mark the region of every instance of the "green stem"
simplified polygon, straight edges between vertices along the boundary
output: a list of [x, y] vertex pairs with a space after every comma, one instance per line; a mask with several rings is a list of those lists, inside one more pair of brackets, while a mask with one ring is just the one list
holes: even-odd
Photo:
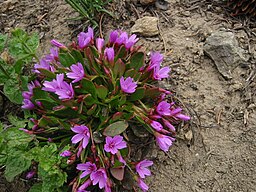
[[41, 140], [48, 141], [48, 138], [45, 138], [40, 136], [36, 136], [36, 138]]
[[99, 155], [98, 157], [99, 157], [103, 167], [105, 168], [105, 165], [101, 155], [103, 155], [101, 153], [101, 149], [100, 151], [98, 144], [96, 147], [97, 147], [97, 151]]

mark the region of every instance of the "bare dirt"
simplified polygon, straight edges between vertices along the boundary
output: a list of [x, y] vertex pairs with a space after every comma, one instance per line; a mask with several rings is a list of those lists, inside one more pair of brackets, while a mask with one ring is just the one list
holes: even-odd
[[[134, 1], [125, 1], [116, 1], [109, 8], [117, 16], [116, 21], [104, 15], [102, 22], [102, 30], [105, 35], [110, 30], [118, 28], [129, 31], [136, 19], [143, 16], [155, 16], [159, 18], [158, 26], [160, 31], [158, 36], [147, 38], [141, 37], [140, 43], [148, 50], [160, 51], [165, 54], [165, 65], [170, 65], [172, 69], [171, 78], [162, 84], [174, 91], [176, 97], [185, 107], [192, 118], [190, 124], [181, 125], [177, 137], [177, 141], [167, 154], [157, 150], [155, 145], [146, 158], [155, 159], [155, 164], [152, 169], [153, 175], [147, 179], [151, 192], [188, 192], [192, 191], [199, 192], [252, 192], [256, 191], [256, 100], [256, 82], [255, 78], [256, 70], [256, 25], [247, 20], [242, 20], [228, 17], [225, 10], [221, 5], [221, 1], [207, 1], [169, 0], [169, 7], [167, 11], [160, 10], [153, 6], [142, 6]], [[81, 27], [82, 22], [67, 21], [67, 19], [78, 15], [62, 0], [34, 0], [19, 1], [13, 0], [8, 0], [9, 4], [5, 7], [3, 6], [6, 2], [0, 2], [0, 32], [6, 32], [15, 27], [20, 27], [30, 32], [35, 31], [39, 33], [41, 38], [41, 53], [46, 53], [50, 46], [48, 41], [53, 38], [65, 43], [71, 42], [71, 34], [75, 35]], [[250, 58], [248, 62], [233, 68], [232, 72], [233, 80], [224, 80], [211, 59], [204, 54], [203, 45], [206, 38], [212, 33], [220, 30], [229, 31], [234, 33], [241, 47], [247, 51]], [[8, 184], [0, 178], [0, 192], [10, 191], [14, 192], [26, 191], [27, 187], [24, 183], [18, 188], [16, 183]]]

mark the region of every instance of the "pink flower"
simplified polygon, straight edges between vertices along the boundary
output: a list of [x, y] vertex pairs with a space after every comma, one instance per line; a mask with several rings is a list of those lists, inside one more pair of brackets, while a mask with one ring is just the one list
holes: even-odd
[[120, 31], [121, 34], [120, 35], [116, 40], [116, 42], [118, 45], [125, 44], [128, 39], [128, 34], [125, 32]]
[[156, 130], [159, 131], [161, 131], [163, 128], [162, 124], [156, 121], [151, 121], [150, 125]]
[[56, 90], [55, 93], [56, 94], [59, 96], [59, 99], [72, 99], [74, 96], [74, 92], [71, 82], [69, 85], [67, 82], [63, 81], [61, 85], [61, 88]]
[[102, 51], [102, 49], [104, 45], [104, 39], [100, 38], [97, 38], [96, 41], [96, 46], [97, 48], [99, 53], [103, 52]]
[[64, 74], [57, 74], [56, 77], [56, 81], [55, 79], [52, 81], [51, 82], [47, 81], [46, 81], [43, 83], [44, 87], [43, 86], [42, 90], [51, 92], [55, 92], [56, 90], [61, 88], [61, 84], [63, 83], [64, 78]]
[[46, 55], [45, 58], [47, 61], [52, 62], [57, 61], [59, 56], [59, 49], [57, 48], [50, 48], [50, 54]]
[[111, 32], [109, 38], [109, 42], [111, 43], [115, 43], [116, 39], [117, 39], [119, 34], [117, 30], [115, 30]]
[[123, 75], [120, 79], [120, 82], [121, 90], [126, 93], [134, 93], [136, 90], [137, 84], [138, 83], [134, 82], [133, 78], [129, 77], [128, 76], [125, 80], [124, 78]]
[[180, 113], [178, 114], [176, 114], [175, 117], [182, 120], [186, 121], [190, 120], [190, 117]]
[[79, 33], [78, 38], [78, 42], [79, 48], [83, 49], [84, 48], [89, 45], [89, 43], [93, 40], [94, 36], [94, 33], [92, 28], [90, 27], [88, 27], [88, 32], [86, 33], [83, 32]]
[[80, 156], [83, 150], [83, 148], [84, 147], [80, 146], [79, 145], [77, 153], [77, 157], [81, 157]]
[[125, 45], [126, 49], [130, 49], [139, 39], [135, 37], [137, 36], [134, 34], [132, 35], [126, 40]]
[[167, 120], [166, 119], [162, 119], [166, 127], [167, 126], [171, 131], [175, 132], [176, 130], [174, 126]]
[[170, 103], [169, 105], [169, 103], [165, 101], [161, 101], [158, 105], [156, 109], [156, 110], [159, 115], [166, 116], [170, 115], [171, 111], [170, 109], [171, 105]]
[[158, 52], [151, 52], [150, 56], [150, 60], [149, 69], [150, 70], [156, 67], [160, 67], [161, 62], [162, 64], [163, 59], [163, 55]]
[[26, 179], [31, 179], [33, 176], [34, 178], [34, 176], [36, 173], [36, 171], [34, 170], [30, 171], [26, 174]]
[[160, 67], [154, 67], [154, 71], [153, 75], [154, 79], [159, 80], [161, 80], [163, 78], [168, 78], [169, 76], [170, 69], [167, 65], [167, 67], [164, 67], [160, 69]]
[[67, 47], [56, 40], [54, 39], [52, 39], [51, 42], [51, 44], [59, 48], [66, 49], [67, 49]]
[[68, 151], [70, 150], [66, 150], [64, 151], [59, 155], [63, 157], [68, 157], [72, 155], [72, 152]]
[[153, 162], [149, 160], [144, 160], [140, 162], [136, 165], [136, 170], [137, 172], [141, 178], [145, 178], [145, 176], [150, 176], [151, 174], [150, 170], [146, 168], [153, 165]]
[[107, 181], [107, 177], [106, 172], [104, 168], [102, 168], [98, 169], [98, 170], [91, 173], [90, 177], [93, 183], [93, 185], [97, 185], [95, 184], [99, 183], [99, 187], [101, 190], [104, 186], [105, 187]]
[[78, 62], [77, 64], [74, 64], [70, 66], [71, 72], [69, 72], [67, 73], [67, 77], [71, 79], [75, 79], [71, 82], [74, 83], [75, 83], [83, 79], [85, 72], [84, 74], [84, 69], [82, 64]]
[[40, 85], [38, 81], [33, 82], [29, 83], [28, 84], [27, 88], [28, 86], [28, 91], [23, 91], [22, 94], [23, 98], [26, 99], [31, 99], [31, 98], [33, 95], [33, 90], [35, 87], [39, 87]]
[[114, 60], [114, 53], [115, 55], [114, 50], [111, 46], [110, 48], [106, 48], [104, 52], [104, 55], [106, 59], [110, 62], [113, 62]]
[[174, 116], [181, 112], [182, 110], [183, 109], [179, 107], [177, 108], [174, 109], [174, 107], [171, 111], [170, 116]]
[[37, 62], [34, 66], [34, 70], [32, 70], [36, 73], [40, 73], [41, 72], [37, 69], [43, 69], [53, 72], [55, 71], [55, 68], [54, 67], [50, 65], [49, 61], [43, 58], [43, 59], [40, 60], [38, 64]]
[[97, 168], [95, 164], [90, 162], [85, 162], [87, 163], [78, 164], [76, 168], [81, 171], [83, 171], [83, 172], [80, 176], [80, 178], [83, 178], [95, 171], [97, 170]]
[[22, 105], [23, 104], [21, 107], [21, 108], [31, 110], [36, 106], [28, 99], [23, 99]]
[[111, 43], [115, 43], [119, 45], [124, 44], [126, 49], [130, 49], [138, 40], [137, 36], [134, 34], [129, 37], [127, 33], [120, 30], [114, 30], [116, 31], [112, 31], [110, 34], [109, 42]]
[[104, 146], [104, 150], [107, 152], [109, 152], [114, 155], [115, 154], [117, 153], [119, 149], [122, 149], [127, 147], [125, 141], [123, 141], [123, 137], [119, 135], [114, 136], [113, 138], [108, 136], [106, 138], [106, 144]]
[[50, 81], [52, 82], [46, 81], [42, 84], [45, 86], [41, 89], [45, 91], [53, 92], [59, 96], [59, 99], [70, 99], [74, 97], [74, 92], [71, 82], [69, 85], [68, 83], [64, 81], [64, 74], [57, 74], [56, 79], [57, 80]]
[[88, 127], [87, 127], [84, 125], [77, 125], [70, 129], [74, 132], [77, 133], [76, 135], [72, 137], [71, 141], [75, 144], [81, 141], [82, 139], [83, 144], [82, 142], [82, 147], [85, 148], [88, 144], [90, 137], [90, 133]]
[[158, 145], [160, 148], [161, 149], [166, 152], [168, 151], [170, 146], [172, 145], [173, 141], [175, 141], [175, 139], [169, 136], [163, 135], [159, 133], [155, 132], [154, 134], [156, 137], [156, 141]]
[[116, 152], [118, 153], [116, 154], [119, 161], [120, 162], [124, 164], [125, 165], [127, 165], [126, 161], [124, 160], [120, 152]]
[[137, 179], [138, 185], [142, 190], [143, 192], [148, 191], [149, 187], [148, 186], [142, 179], [139, 178]]
[[111, 192], [111, 187], [107, 185], [105, 185], [104, 192]]
[[87, 189], [92, 183], [91, 179], [90, 178], [88, 179], [78, 188], [78, 192], [88, 192], [84, 189]]

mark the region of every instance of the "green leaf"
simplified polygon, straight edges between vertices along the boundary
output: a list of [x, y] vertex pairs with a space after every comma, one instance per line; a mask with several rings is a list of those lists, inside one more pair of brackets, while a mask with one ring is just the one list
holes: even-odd
[[118, 102], [119, 106], [123, 106], [121, 105], [125, 104], [126, 100], [126, 96], [124, 95], [122, 95]]
[[134, 54], [131, 56], [131, 57], [129, 65], [130, 67], [135, 69], [138, 70], [144, 65], [144, 58], [145, 56], [143, 52], [138, 52]]
[[84, 99], [84, 103], [89, 106], [90, 106], [96, 103], [96, 101], [92, 96], [91, 94], [86, 94], [88, 95], [85, 95]]
[[105, 99], [108, 93], [108, 90], [105, 86], [101, 85], [97, 86], [96, 84], [96, 90], [97, 96], [101, 99]]
[[38, 172], [39, 177], [43, 180], [42, 187], [42, 192], [54, 192], [64, 184], [67, 180], [67, 173], [60, 170], [61, 169], [53, 168], [52, 166], [52, 171], [50, 172], [46, 171], [40, 167], [40, 163], [39, 165]]
[[5, 35], [0, 33], [0, 54], [2, 52], [5, 46], [5, 44], [8, 36], [6, 33]]
[[122, 46], [121, 46], [115, 57], [115, 61], [116, 60], [119, 58], [125, 58], [127, 55], [127, 51], [124, 45]]
[[11, 124], [12, 125], [16, 127], [17, 128], [23, 128], [27, 125], [26, 124], [28, 121], [25, 119], [18, 118], [17, 116], [12, 116], [14, 115], [10, 114], [6, 117], [8, 117], [8, 120]]
[[19, 62], [29, 63], [32, 59], [32, 56], [36, 54], [35, 53], [39, 45], [39, 36], [35, 33], [29, 36], [26, 32], [21, 29], [16, 29], [12, 31], [12, 34], [8, 44], [8, 49], [11, 55], [17, 60], [23, 60]]
[[80, 51], [73, 49], [71, 52], [71, 54], [77, 62], [80, 62], [83, 66], [84, 64], [84, 59]]
[[31, 59], [32, 61], [32, 57], [31, 54], [26, 54], [22, 55], [22, 58], [20, 58], [15, 62], [13, 68], [14, 66], [15, 71], [17, 74], [21, 74], [22, 72], [22, 70], [26, 63], [28, 63]]
[[4, 137], [6, 145], [8, 145], [8, 147], [13, 148], [11, 147], [16, 147], [21, 149], [25, 149], [28, 145], [31, 140], [32, 142], [32, 136], [22, 131], [15, 127], [16, 128], [9, 128], [1, 134], [4, 134], [5, 138]]
[[41, 88], [37, 87], [33, 89], [33, 94], [32, 101], [36, 102], [37, 101], [41, 102], [42, 106], [46, 108], [47, 109], [53, 110], [51, 109], [57, 105], [57, 104], [58, 103], [51, 98], [50, 97], [48, 92], [41, 90]]
[[82, 84], [82, 88], [80, 89], [83, 89], [79, 91], [82, 91], [84, 93], [91, 93], [91, 95], [95, 98], [97, 97], [96, 92], [96, 88], [93, 82], [89, 80], [85, 79], [84, 78], [81, 82]]
[[125, 131], [127, 129], [128, 125], [129, 124], [125, 121], [118, 121], [116, 122], [115, 122], [110, 125], [106, 128], [105, 129], [103, 133], [103, 135], [108, 136], [113, 136], [118, 135]]
[[10, 65], [8, 65], [0, 56], [0, 84], [4, 84], [9, 78], [10, 80], [10, 74], [14, 73], [15, 72], [14, 68]]
[[88, 110], [86, 113], [87, 115], [91, 115], [95, 112], [97, 108], [97, 104], [95, 104], [89, 109]]
[[27, 47], [28, 46], [32, 53], [35, 53], [39, 46], [39, 41], [40, 43], [39, 36], [37, 33], [32, 33], [34, 34], [30, 35], [26, 42]]
[[41, 90], [41, 88], [37, 87], [33, 89], [33, 95], [32, 99], [36, 100], [39, 99], [43, 99], [47, 100], [51, 102], [51, 101], [54, 102], [49, 96], [48, 92]]
[[61, 64], [65, 67], [69, 67], [73, 64], [76, 64], [77, 63], [75, 59], [70, 53], [66, 52], [67, 53], [59, 53], [59, 59]]
[[52, 127], [60, 125], [59, 124], [59, 123], [58, 119], [54, 117], [45, 116], [41, 117], [38, 121], [38, 123], [39, 127], [43, 127], [50, 126]]
[[41, 102], [42, 106], [47, 109], [52, 110], [55, 106], [56, 108], [56, 102], [53, 102], [48, 99], [36, 99], [35, 101]]
[[78, 117], [78, 115], [77, 111], [74, 110], [68, 107], [64, 107], [64, 108], [53, 111], [51, 114], [57, 117], [62, 118], [74, 118]]
[[114, 70], [113, 70], [116, 77], [120, 77], [123, 76], [123, 75], [125, 71], [126, 66], [125, 66], [124, 62], [120, 59], [118, 60], [117, 61], [114, 66]]
[[47, 145], [46, 144], [43, 148], [37, 147], [33, 148], [30, 152], [35, 158], [36, 156], [35, 161], [39, 162], [38, 167], [38, 175], [43, 182], [42, 185], [42, 192], [55, 192], [55, 190], [62, 186], [66, 182], [67, 178], [67, 174], [60, 169], [59, 166], [61, 162], [61, 157], [59, 155], [58, 149], [55, 143], [51, 143]]
[[137, 88], [135, 92], [133, 94], [132, 93], [128, 99], [130, 101], [135, 101], [139, 100], [143, 98], [145, 94], [145, 88], [143, 87], [139, 87], [141, 88]]
[[42, 192], [42, 183], [37, 183], [35, 184], [30, 188], [28, 192]]
[[134, 69], [130, 69], [126, 71], [124, 75], [124, 77], [132, 77], [133, 78], [138, 72]]
[[3, 131], [4, 125], [0, 120], [0, 132]]
[[161, 92], [160, 92], [158, 87], [153, 87], [151, 88], [147, 87], [145, 91], [145, 97], [150, 98], [154, 98], [159, 96], [163, 93]]
[[15, 152], [8, 156], [6, 163], [5, 176], [7, 181], [9, 182], [13, 181], [14, 177], [15, 177], [28, 169], [30, 169], [29, 168], [31, 164], [31, 160], [27, 158], [23, 152], [21, 151], [13, 151]]
[[3, 90], [6, 97], [12, 102], [17, 104], [21, 104], [23, 99], [21, 91], [19, 86], [19, 82], [18, 79], [9, 79], [5, 82], [4, 87], [4, 89]]
[[28, 88], [27, 89], [28, 83], [28, 81], [29, 77], [24, 75], [22, 76], [20, 76], [21, 84], [21, 89], [23, 90], [27, 90]]
[[49, 78], [54, 79], [56, 78], [56, 74], [46, 69], [40, 68], [36, 69], [43, 75]]

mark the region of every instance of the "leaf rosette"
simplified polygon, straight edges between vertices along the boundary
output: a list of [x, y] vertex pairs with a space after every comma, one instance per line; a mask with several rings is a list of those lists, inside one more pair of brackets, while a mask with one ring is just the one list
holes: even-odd
[[[182, 120], [189, 120], [189, 117], [181, 113], [182, 109], [173, 102], [168, 102], [172, 92], [159, 87], [157, 82], [169, 76], [170, 68], [161, 66], [164, 57], [158, 52], [151, 52], [149, 60], [139, 46], [135, 45], [138, 40], [135, 34], [130, 36], [125, 32], [118, 30], [112, 31], [107, 40], [100, 38], [94, 38], [93, 28], [88, 28], [88, 32], [80, 32], [77, 42], [73, 42], [69, 47], [55, 40], [50, 41], [54, 47], [50, 49], [50, 54], [45, 56], [34, 66], [35, 80], [28, 84], [28, 90], [23, 92], [23, 103], [22, 108], [34, 116], [31, 127], [24, 130], [35, 137], [39, 144], [46, 146], [45, 139], [57, 146], [56, 153], [61, 159], [62, 163], [61, 169], [68, 175], [66, 184], [72, 187], [71, 191], [85, 191], [95, 187], [106, 191], [110, 191], [124, 181], [124, 175], [129, 173], [140, 188], [144, 191], [148, 190], [148, 186], [144, 183], [143, 179], [151, 174], [147, 167], [152, 165], [153, 161], [145, 160], [138, 162], [132, 162], [130, 155], [129, 138], [127, 134], [130, 130], [143, 129], [155, 137], [157, 144], [161, 150], [168, 151], [175, 139], [175, 125]], [[39, 177], [47, 179], [44, 172], [40, 172]], [[38, 170], [41, 170], [39, 161]], [[66, 175], [60, 174], [63, 179]]]

